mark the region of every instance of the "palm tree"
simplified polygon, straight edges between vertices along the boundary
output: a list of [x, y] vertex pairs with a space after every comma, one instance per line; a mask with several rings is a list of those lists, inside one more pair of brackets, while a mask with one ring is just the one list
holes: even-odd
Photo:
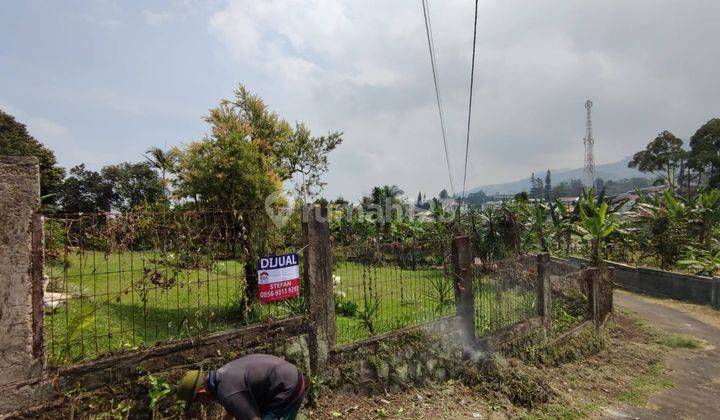
[[175, 166], [177, 160], [178, 154], [176, 149], [170, 149], [166, 151], [158, 147], [152, 147], [146, 152], [145, 157], [151, 167], [159, 171], [161, 175], [161, 181], [163, 188], [163, 192], [166, 198], [167, 196], [167, 187], [168, 181], [166, 177], [168, 172], [172, 172]]

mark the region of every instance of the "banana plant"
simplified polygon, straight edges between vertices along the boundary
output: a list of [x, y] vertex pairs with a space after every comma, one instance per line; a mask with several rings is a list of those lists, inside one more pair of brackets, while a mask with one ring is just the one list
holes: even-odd
[[720, 190], [716, 189], [702, 191], [697, 195], [693, 201], [694, 206], [692, 208], [693, 218], [697, 220], [697, 223], [700, 227], [700, 235], [699, 240], [706, 252], [713, 252], [713, 231], [720, 222]]
[[549, 235], [549, 229], [547, 225], [550, 211], [547, 205], [540, 203], [535, 203], [534, 205], [526, 207], [526, 211], [527, 229], [532, 235], [536, 237], [542, 251], [547, 253], [549, 250], [547, 239]]
[[578, 220], [573, 211], [560, 200], [557, 200], [549, 205], [549, 210], [550, 218], [552, 225], [553, 234], [555, 242], [555, 247], [560, 253], [564, 252], [566, 256], [570, 254], [571, 238], [574, 223]]
[[658, 194], [651, 196], [641, 194], [636, 204], [634, 218], [636, 227], [633, 236], [638, 238], [639, 247], [642, 251], [643, 256], [653, 256], [659, 259], [660, 267], [665, 269], [675, 264], [688, 240], [686, 232], [686, 226], [690, 211], [688, 209], [693, 207], [693, 203], [687, 203], [682, 199], [678, 199], [668, 191], [664, 191], [662, 195]]
[[575, 232], [583, 240], [589, 243], [590, 257], [593, 263], [597, 266], [601, 265], [603, 261], [604, 250], [606, 246], [606, 239], [612, 234], [619, 230], [620, 226], [616, 219], [614, 212], [608, 213], [609, 206], [608, 202], [604, 200], [598, 204], [590, 197], [586, 196], [584, 202], [578, 204], [580, 217], [580, 223], [575, 226]]
[[699, 275], [709, 276], [713, 276], [720, 272], [720, 249], [715, 253], [708, 252], [707, 250], [701, 249], [695, 249], [688, 247], [687, 249], [686, 258], [680, 260], [676, 263], [680, 266], [688, 269]]

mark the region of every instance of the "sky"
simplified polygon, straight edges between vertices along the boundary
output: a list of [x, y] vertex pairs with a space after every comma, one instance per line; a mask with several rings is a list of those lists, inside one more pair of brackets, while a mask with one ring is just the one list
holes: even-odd
[[[443, 188], [450, 190], [420, 0], [338, 0], [118, 1], [112, 0], [22, 1], [0, 0], [0, 108], [27, 125], [32, 135], [56, 152], [60, 165], [70, 167], [83, 162], [93, 169], [124, 161], [139, 161], [150, 146], [170, 147], [201, 139], [209, 129], [202, 117], [242, 83], [290, 123], [305, 122], [315, 135], [343, 131], [343, 144], [331, 154], [324, 196], [357, 199], [376, 185], [397, 184], [413, 199], [420, 190], [433, 197]], [[666, 129], [687, 140], [707, 120], [720, 116], [720, 42], [720, 2], [713, 0], [609, 0], [592, 2], [561, 0], [479, 0], [475, 85], [466, 188], [523, 178], [533, 172], [582, 166], [586, 99], [592, 98], [596, 162], [615, 162], [641, 149], [659, 133]], [[473, 0], [429, 0], [455, 193], [462, 192], [472, 42]]]

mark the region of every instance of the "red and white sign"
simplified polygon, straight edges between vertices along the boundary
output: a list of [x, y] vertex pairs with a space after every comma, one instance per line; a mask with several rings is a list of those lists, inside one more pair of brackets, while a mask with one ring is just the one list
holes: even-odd
[[298, 254], [293, 253], [276, 256], [260, 257], [258, 265], [259, 300], [263, 303], [285, 300], [295, 298], [299, 296], [300, 288]]

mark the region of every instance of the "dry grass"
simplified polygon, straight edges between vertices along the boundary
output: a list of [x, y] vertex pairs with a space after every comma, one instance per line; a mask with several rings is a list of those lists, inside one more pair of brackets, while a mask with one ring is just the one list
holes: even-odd
[[[652, 329], [626, 314], [617, 314], [608, 332], [606, 348], [597, 354], [576, 362], [569, 363], [556, 367], [541, 367], [540, 370], [554, 396], [549, 403], [529, 409], [514, 405], [503, 392], [488, 392], [488, 386], [469, 387], [459, 382], [453, 381], [419, 389], [411, 388], [399, 393], [368, 397], [336, 393], [322, 395], [316, 409], [305, 413], [308, 418], [354, 418], [365, 419], [388, 418], [436, 418], [440, 419], [471, 418], [581, 418], [593, 416], [603, 408], [619, 403], [645, 405], [648, 396], [671, 385], [665, 377], [665, 361], [669, 352], [678, 347], [687, 348], [687, 344]], [[522, 374], [536, 375], [539, 368], [526, 365], [516, 360], [509, 360], [510, 364]]]

